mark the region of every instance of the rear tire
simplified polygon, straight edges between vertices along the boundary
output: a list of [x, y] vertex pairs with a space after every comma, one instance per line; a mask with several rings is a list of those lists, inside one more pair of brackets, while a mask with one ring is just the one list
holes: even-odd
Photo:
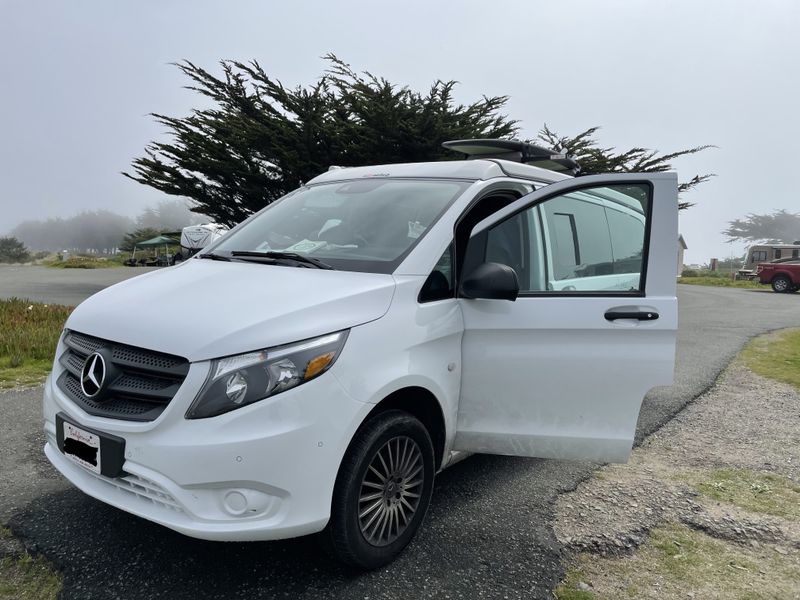
[[412, 539], [423, 520], [429, 505], [434, 479], [434, 449], [429, 433], [419, 420], [404, 411], [391, 410], [377, 415], [365, 423], [352, 440], [341, 465], [334, 488], [330, 521], [325, 532], [329, 546], [337, 560], [364, 569], [374, 569], [393, 561]]
[[774, 292], [779, 293], [784, 293], [788, 292], [792, 290], [793, 286], [789, 278], [784, 275], [776, 275], [772, 280], [771, 285]]

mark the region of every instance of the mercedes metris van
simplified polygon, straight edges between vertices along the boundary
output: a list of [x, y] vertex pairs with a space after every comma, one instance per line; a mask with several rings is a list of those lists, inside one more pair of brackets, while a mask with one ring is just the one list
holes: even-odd
[[481, 156], [474, 160], [333, 169], [255, 214], [184, 264], [138, 276], [99, 292], [78, 306], [67, 321], [44, 392], [45, 453], [54, 466], [77, 487], [99, 500], [187, 535], [208, 540], [273, 540], [321, 532], [339, 560], [373, 569], [393, 559], [410, 541], [426, 514], [436, 473], [467, 453], [621, 462], [629, 457], [641, 402], [648, 389], [672, 382], [677, 320], [676, 286], [677, 182], [675, 173], [615, 174], [575, 177], [526, 163]]

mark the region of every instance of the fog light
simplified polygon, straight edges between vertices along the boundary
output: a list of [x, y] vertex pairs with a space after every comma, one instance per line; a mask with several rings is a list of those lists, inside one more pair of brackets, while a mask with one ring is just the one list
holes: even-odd
[[230, 516], [242, 518], [273, 515], [280, 509], [281, 503], [281, 498], [261, 491], [247, 488], [235, 488], [237, 489], [219, 490], [223, 510]]
[[232, 490], [227, 493], [224, 498], [224, 504], [227, 511], [233, 515], [241, 515], [246, 511], [248, 504], [247, 499], [244, 494], [236, 490]]
[[240, 371], [237, 371], [236, 373], [228, 378], [226, 388], [226, 394], [229, 400], [235, 404], [239, 404], [243, 401], [247, 391], [247, 381]]

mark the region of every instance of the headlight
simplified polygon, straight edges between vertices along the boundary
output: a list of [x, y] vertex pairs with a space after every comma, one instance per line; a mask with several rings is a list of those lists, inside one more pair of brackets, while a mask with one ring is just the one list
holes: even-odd
[[191, 419], [211, 417], [242, 407], [300, 385], [322, 374], [332, 366], [342, 349], [348, 332], [343, 331], [287, 345], [213, 360], [208, 377], [197, 397], [186, 413], [186, 418]]

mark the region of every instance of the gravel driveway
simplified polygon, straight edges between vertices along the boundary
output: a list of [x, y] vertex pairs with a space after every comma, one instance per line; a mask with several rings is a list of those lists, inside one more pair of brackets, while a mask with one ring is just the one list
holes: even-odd
[[[555, 531], [564, 548], [579, 555], [576, 561], [600, 598], [628, 598], [631, 587], [636, 589], [636, 598], [800, 598], [800, 507], [796, 504], [800, 495], [794, 489], [800, 475], [800, 393], [792, 386], [759, 376], [748, 369], [743, 361], [735, 361], [710, 389], [636, 449], [627, 465], [608, 465], [557, 501]], [[708, 536], [706, 544], [716, 539], [717, 547], [702, 557], [706, 563], [720, 562], [717, 556], [736, 557], [735, 568], [685, 566], [685, 577], [676, 576], [663, 559], [654, 561], [652, 549], [642, 547], [654, 528], [673, 529], [677, 523]]]
[[[238, 598], [387, 598], [408, 597], [461, 598], [547, 598], [562, 576], [561, 547], [553, 534], [554, 503], [559, 492], [573, 489], [595, 469], [593, 464], [476, 455], [439, 475], [429, 516], [416, 541], [395, 563], [380, 571], [366, 574], [346, 569], [323, 556], [313, 538], [269, 543], [211, 543], [190, 539], [97, 502], [68, 486], [47, 464], [42, 455], [43, 436], [40, 431], [40, 389], [0, 394], [0, 408], [7, 426], [0, 442], [0, 518], [33, 549], [43, 553], [65, 572], [64, 598]], [[710, 386], [747, 339], [763, 331], [800, 325], [800, 296], [757, 291], [680, 286], [680, 324], [676, 386], [654, 390], [645, 401], [639, 423], [640, 437], [654, 430]]]

